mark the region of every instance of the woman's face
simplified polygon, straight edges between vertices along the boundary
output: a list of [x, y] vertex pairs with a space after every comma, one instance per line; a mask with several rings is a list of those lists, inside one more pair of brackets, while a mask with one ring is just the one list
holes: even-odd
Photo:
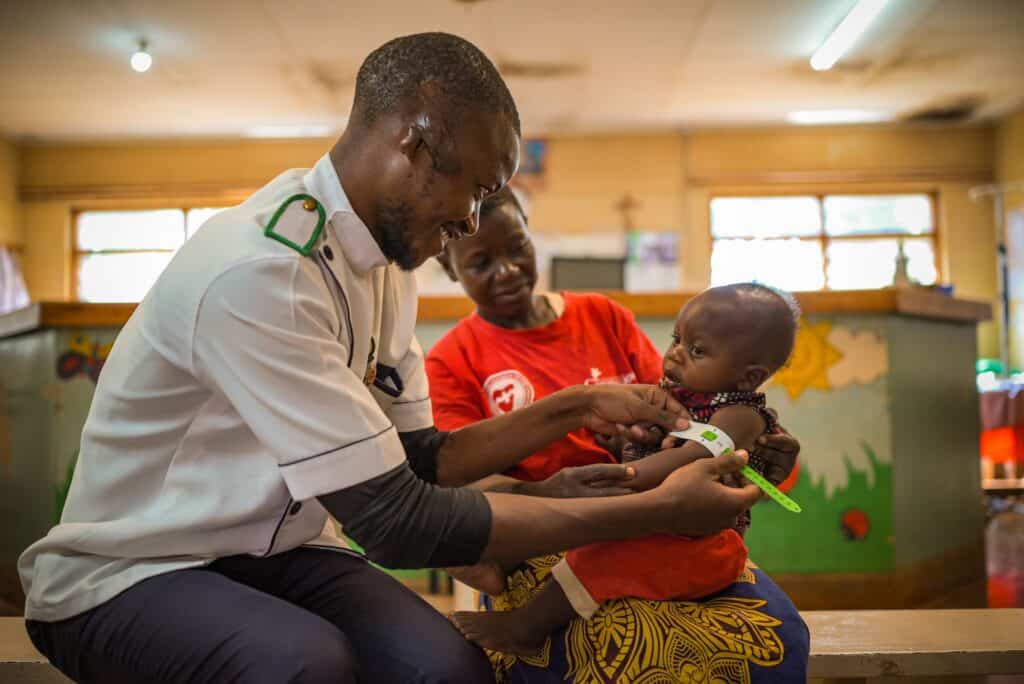
[[523, 218], [514, 205], [504, 204], [483, 218], [477, 235], [449, 243], [447, 248], [451, 274], [459, 281], [482, 315], [488, 318], [511, 319], [528, 316], [532, 305], [532, 297], [537, 278], [536, 258], [533, 246]]

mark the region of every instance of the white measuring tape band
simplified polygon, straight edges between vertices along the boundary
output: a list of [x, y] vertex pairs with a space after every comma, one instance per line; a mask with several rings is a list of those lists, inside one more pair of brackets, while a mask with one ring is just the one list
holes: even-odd
[[668, 433], [672, 436], [696, 442], [708, 449], [715, 457], [735, 451], [735, 445], [732, 439], [721, 429], [712, 425], [692, 421], [687, 429]]

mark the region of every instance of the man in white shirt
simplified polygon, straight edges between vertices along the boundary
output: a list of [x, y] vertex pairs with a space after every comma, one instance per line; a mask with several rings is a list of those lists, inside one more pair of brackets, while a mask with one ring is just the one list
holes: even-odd
[[[639, 439], [651, 423], [669, 429], [685, 425], [681, 407], [658, 388], [610, 385], [568, 389], [522, 410], [448, 434], [433, 429], [422, 355], [413, 333], [417, 299], [412, 269], [440, 252], [443, 241], [475, 233], [481, 199], [508, 183], [518, 164], [519, 123], [514, 101], [490, 61], [468, 42], [446, 34], [421, 34], [393, 40], [372, 53], [360, 68], [351, 120], [335, 147], [309, 171], [287, 171], [240, 205], [216, 215], [182, 248], [122, 330], [104, 367], [83, 434], [80, 456], [61, 523], [20, 558], [29, 632], [35, 644], [65, 673], [78, 681], [217, 682], [479, 682], [491, 677], [486, 659], [427, 604], [350, 550], [332, 532], [330, 513], [374, 560], [391, 567], [439, 567], [493, 560], [506, 563], [595, 541], [665, 532], [699, 535], [726, 527], [759, 497], [755, 488], [729, 489], [718, 478], [741, 467], [742, 456], [712, 460], [683, 469], [655, 491], [625, 497], [555, 500], [486, 493], [459, 487], [502, 469], [582, 426], [608, 435], [626, 430]], [[626, 477], [624, 467], [609, 465], [608, 480]]]

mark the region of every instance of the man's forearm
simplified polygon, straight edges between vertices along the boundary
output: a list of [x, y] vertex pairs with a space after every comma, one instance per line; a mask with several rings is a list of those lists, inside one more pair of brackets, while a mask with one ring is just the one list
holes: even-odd
[[504, 475], [497, 474], [488, 476], [477, 481], [471, 483], [466, 487], [484, 492], [492, 492], [511, 493], [523, 495], [537, 495], [530, 491], [528, 486], [532, 483], [520, 480]]
[[497, 562], [508, 568], [526, 559], [546, 554], [559, 552], [591, 543], [644, 536], [666, 532], [658, 523], [663, 516], [657, 509], [656, 499], [653, 492], [606, 498], [570, 499], [546, 499], [488, 492], [484, 495], [490, 504], [492, 516], [490, 534], [481, 560]]
[[524, 408], [469, 425], [449, 434], [438, 454], [437, 473], [438, 483], [444, 486], [463, 486], [508, 468], [581, 426], [586, 402], [583, 387], [573, 387], [555, 393]]
[[571, 491], [566, 491], [566, 487], [551, 484], [553, 478], [537, 481], [530, 481], [520, 480], [506, 475], [496, 474], [471, 483], [466, 487], [484, 492], [516, 494], [522, 496], [549, 498], [571, 498], [602, 495], [601, 492], [606, 491], [599, 488], [594, 488], [592, 493], [579, 493]]
[[658, 511], [653, 492], [601, 499], [548, 499], [509, 494], [439, 487], [419, 479], [405, 463], [390, 471], [358, 485], [318, 497], [321, 504], [344, 525], [345, 531], [363, 547], [370, 559], [391, 568], [430, 567], [471, 564], [483, 560], [512, 565], [533, 556], [560, 551], [593, 542], [647, 535], [660, 531], [654, 521], [665, 519], [664, 510]]

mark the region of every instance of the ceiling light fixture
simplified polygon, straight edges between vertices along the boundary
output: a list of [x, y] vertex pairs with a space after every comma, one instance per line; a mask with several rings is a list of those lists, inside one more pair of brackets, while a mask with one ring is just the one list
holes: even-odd
[[131, 55], [130, 60], [131, 68], [138, 73], [142, 73], [148, 71], [152, 65], [153, 59], [151, 55], [147, 50], [147, 41], [143, 40], [139, 40], [138, 45], [138, 50]]
[[830, 69], [857, 40], [877, 17], [889, 0], [859, 0], [846, 16], [813, 55], [810, 60], [811, 67], [818, 72]]
[[878, 111], [849, 109], [830, 109], [828, 110], [810, 110], [790, 112], [786, 118], [791, 123], [807, 125], [848, 124], [875, 123], [886, 121], [892, 117], [887, 113]]

